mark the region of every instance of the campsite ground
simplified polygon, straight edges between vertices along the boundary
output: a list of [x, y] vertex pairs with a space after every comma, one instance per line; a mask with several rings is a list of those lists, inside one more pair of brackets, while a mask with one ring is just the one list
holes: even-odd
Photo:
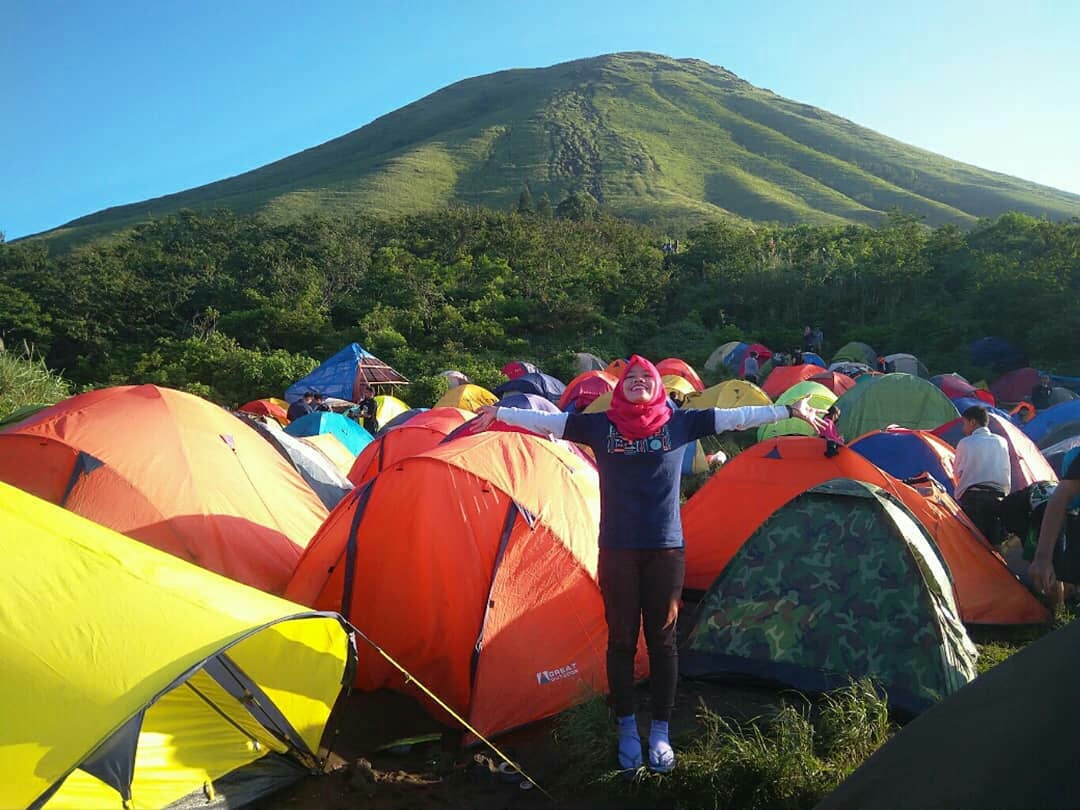
[[[378, 748], [395, 739], [423, 735], [439, 730], [415, 703], [392, 693], [352, 694], [337, 711], [327, 739], [333, 739], [333, 770], [325, 776], [309, 778], [259, 803], [260, 810], [343, 810], [362, 807], [374, 810], [419, 810], [423, 808], [450, 808], [457, 810], [501, 810], [505, 808], [565, 808], [572, 810], [612, 807], [627, 810], [668, 806], [643, 797], [638, 804], [623, 791], [613, 792], [599, 788], [585, 792], [567, 786], [566, 772], [576, 766], [556, 744], [553, 721], [535, 724], [494, 741], [510, 756], [515, 757], [524, 770], [555, 797], [554, 803], [535, 790], [521, 790], [518, 778], [506, 778], [490, 769], [487, 754], [481, 747], [450, 755], [438, 741], [413, 746], [409, 752], [396, 754]], [[717, 714], [744, 720], [769, 712], [778, 704], [776, 691], [683, 681], [671, 725], [683, 734], [693, 730], [702, 703]], [[640, 687], [639, 703], [647, 705], [647, 687]]]

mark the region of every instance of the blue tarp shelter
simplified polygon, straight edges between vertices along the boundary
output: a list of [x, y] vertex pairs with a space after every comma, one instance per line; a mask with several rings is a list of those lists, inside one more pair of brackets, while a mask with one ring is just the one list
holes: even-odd
[[327, 397], [334, 397], [353, 402], [359, 401], [359, 390], [364, 384], [371, 385], [378, 392], [378, 387], [407, 384], [407, 379], [356, 343], [351, 343], [325, 361], [309, 374], [289, 387], [284, 394], [284, 399], [290, 403], [300, 399], [307, 390], [313, 390]]

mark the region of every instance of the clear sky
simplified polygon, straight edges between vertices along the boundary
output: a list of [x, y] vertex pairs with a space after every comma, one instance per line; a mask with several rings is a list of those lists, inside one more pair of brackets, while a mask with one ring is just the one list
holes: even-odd
[[0, 5], [0, 228], [10, 240], [104, 208], [174, 192], [240, 173], [336, 137], [459, 79], [513, 67], [537, 67], [608, 52], [637, 50], [704, 59], [786, 97], [821, 107], [897, 139], [976, 165], [1080, 194], [1080, 3], [1075, 0], [908, 0], [901, 4], [820, 0], [708, 0], [660, 3], [635, 0], [536, 0], [532, 2], [391, 0], [225, 0], [4, 0]]

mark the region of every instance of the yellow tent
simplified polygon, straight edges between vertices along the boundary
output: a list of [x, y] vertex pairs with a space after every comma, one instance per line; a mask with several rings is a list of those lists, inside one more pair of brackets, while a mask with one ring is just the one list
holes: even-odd
[[449, 389], [433, 407], [454, 407], [475, 413], [480, 406], [496, 404], [498, 397], [483, 387], [474, 384], [469, 383]]
[[667, 393], [680, 407], [690, 395], [697, 393], [692, 383], [680, 375], [669, 374], [662, 377], [663, 384]]
[[397, 416], [409, 410], [409, 406], [405, 402], [398, 398], [390, 395], [379, 395], [374, 397], [376, 405], [376, 419], [377, 425], [381, 427]]
[[612, 396], [612, 392], [607, 392], [598, 397], [585, 408], [584, 413], [598, 413], [607, 411], [611, 404]]
[[343, 475], [347, 476], [358, 456], [352, 453], [333, 433], [321, 433], [315, 435], [303, 437], [302, 441], [322, 453]]
[[728, 380], [689, 396], [683, 406], [685, 408], [730, 408], [772, 404], [772, 401], [766, 393], [755, 384], [742, 380]]
[[354, 655], [348, 632], [337, 615], [317, 613], [224, 578], [124, 536], [0, 482], [0, 718], [0, 807], [157, 809], [190, 795], [224, 798], [229, 806], [251, 800], [281, 780], [316, 767], [320, 737]]

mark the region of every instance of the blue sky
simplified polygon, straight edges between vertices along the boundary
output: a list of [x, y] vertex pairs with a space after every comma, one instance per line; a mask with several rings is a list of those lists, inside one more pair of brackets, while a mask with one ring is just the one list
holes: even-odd
[[459, 79], [512, 67], [536, 67], [614, 51], [639, 50], [704, 59], [784, 96], [821, 107], [890, 136], [972, 164], [1080, 193], [1080, 46], [1080, 3], [1070, 0], [1022, 3], [910, 0], [902, 4], [778, 0], [756, 4], [718, 0], [667, 3], [546, 0], [542, 2], [318, 2], [163, 0], [152, 2], [7, 0], [0, 23], [0, 161], [0, 229], [10, 239], [53, 227], [84, 214], [222, 179], [324, 142]]

